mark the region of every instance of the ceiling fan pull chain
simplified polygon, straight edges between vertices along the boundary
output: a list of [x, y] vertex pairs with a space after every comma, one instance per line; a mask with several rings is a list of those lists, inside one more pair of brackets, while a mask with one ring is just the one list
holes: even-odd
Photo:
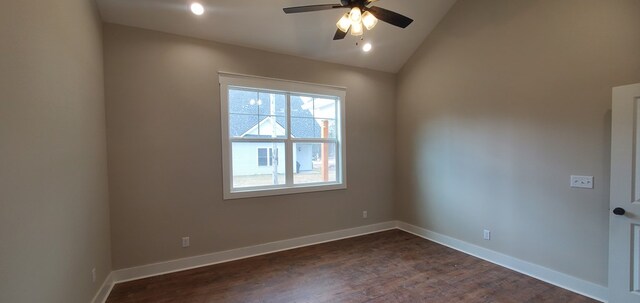
[[361, 40], [362, 42], [364, 39], [364, 35], [365, 34], [361, 35], [359, 40], [356, 40], [356, 44], [355, 42], [356, 47], [358, 47]]

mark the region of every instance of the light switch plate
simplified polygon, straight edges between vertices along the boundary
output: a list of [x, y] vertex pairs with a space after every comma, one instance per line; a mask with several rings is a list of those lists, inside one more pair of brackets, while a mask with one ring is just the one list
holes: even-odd
[[594, 184], [593, 180], [593, 176], [585, 176], [571, 175], [570, 182], [570, 186], [576, 188], [584, 188], [593, 189]]

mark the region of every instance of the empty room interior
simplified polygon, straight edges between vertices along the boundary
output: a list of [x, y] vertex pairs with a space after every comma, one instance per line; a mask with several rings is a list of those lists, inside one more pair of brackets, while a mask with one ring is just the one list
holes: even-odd
[[56, 1], [4, 1], [0, 10], [0, 303], [261, 302], [587, 302], [640, 303], [640, 0], [60, 0]]

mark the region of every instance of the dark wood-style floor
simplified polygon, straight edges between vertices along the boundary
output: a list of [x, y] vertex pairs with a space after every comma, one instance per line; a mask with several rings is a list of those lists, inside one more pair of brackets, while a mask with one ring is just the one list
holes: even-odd
[[180, 272], [117, 284], [108, 299], [107, 303], [144, 302], [183, 302], [194, 303], [217, 302], [452, 302], [598, 302], [593, 300], [415, 236], [398, 230], [393, 230], [353, 238]]

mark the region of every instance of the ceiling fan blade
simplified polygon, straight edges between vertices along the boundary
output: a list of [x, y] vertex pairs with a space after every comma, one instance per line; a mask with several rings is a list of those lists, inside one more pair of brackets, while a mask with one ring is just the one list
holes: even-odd
[[407, 17], [402, 15], [376, 6], [373, 6], [365, 9], [372, 14], [378, 19], [393, 25], [403, 28], [405, 28], [413, 22], [413, 19]]
[[341, 40], [345, 38], [348, 32], [350, 28], [349, 26], [349, 29], [348, 28], [347, 32], [344, 32], [339, 29], [338, 28], [334, 36], [333, 40]]
[[283, 10], [286, 14], [297, 13], [309, 12], [316, 11], [326, 10], [338, 8], [342, 8], [344, 7], [338, 4], [323, 4], [321, 5], [314, 5], [304, 6], [292, 7], [284, 8]]

